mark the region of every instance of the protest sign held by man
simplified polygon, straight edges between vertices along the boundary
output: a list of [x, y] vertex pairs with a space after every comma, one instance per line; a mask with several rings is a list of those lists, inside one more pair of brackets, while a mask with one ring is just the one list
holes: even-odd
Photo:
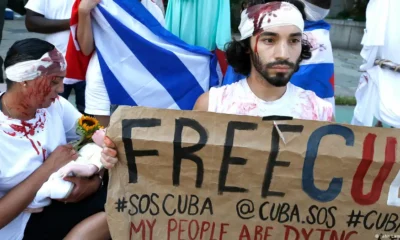
[[290, 83], [291, 77], [299, 68], [301, 62], [311, 58], [311, 47], [308, 41], [303, 38], [305, 13], [303, 4], [297, 1], [278, 1], [251, 6], [242, 14], [241, 23], [239, 27], [241, 35], [240, 41], [232, 41], [227, 49], [227, 58], [229, 63], [236, 71], [248, 77], [230, 85], [214, 88], [200, 97], [197, 102], [194, 109], [199, 110], [242, 115], [263, 116], [279, 115], [302, 119], [329, 121], [333, 121], [333, 112], [332, 105], [318, 97], [314, 92], [305, 90]]

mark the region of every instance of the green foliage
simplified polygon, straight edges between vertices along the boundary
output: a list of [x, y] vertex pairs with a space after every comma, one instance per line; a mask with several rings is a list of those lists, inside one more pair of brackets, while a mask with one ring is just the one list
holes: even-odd
[[357, 102], [355, 98], [355, 97], [338, 96], [335, 96], [335, 101], [336, 105], [354, 106], [355, 106]]

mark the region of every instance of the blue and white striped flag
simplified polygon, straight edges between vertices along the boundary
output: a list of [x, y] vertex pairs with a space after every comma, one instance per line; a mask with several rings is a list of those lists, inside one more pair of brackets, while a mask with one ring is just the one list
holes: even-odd
[[208, 91], [210, 87], [218, 85], [219, 80], [217, 72], [217, 57], [207, 49], [187, 44], [164, 28], [150, 12], [137, 0], [103, 0], [92, 13], [93, 31], [96, 48], [103, 77], [111, 104], [188, 110], [192, 109], [198, 97], [203, 93]]

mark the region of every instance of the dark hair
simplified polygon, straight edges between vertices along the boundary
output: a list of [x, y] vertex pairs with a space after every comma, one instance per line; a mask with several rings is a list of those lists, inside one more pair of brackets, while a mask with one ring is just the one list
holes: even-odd
[[[229, 65], [231, 65], [235, 72], [248, 76], [251, 70], [250, 43], [250, 38], [239, 41], [234, 39], [225, 46], [226, 52], [226, 57]], [[302, 15], [304, 20], [306, 19], [305, 9], [305, 5], [301, 2], [297, 0], [251, 0], [249, 3], [249, 7], [253, 6], [253, 5], [276, 1], [283, 1], [288, 2], [292, 4], [298, 8]], [[311, 50], [311, 46], [308, 40], [304, 39], [302, 41], [302, 48], [300, 57], [300, 61], [310, 59], [312, 55]]]
[[[4, 68], [6, 69], [8, 67], [21, 62], [40, 59], [44, 54], [54, 49], [56, 47], [50, 43], [40, 39], [34, 38], [29, 38], [23, 40], [17, 41], [11, 46], [7, 53], [4, 63]], [[7, 90], [11, 88], [14, 82], [6, 78]]]
[[241, 11], [245, 10], [247, 5], [249, 4], [245, 1], [244, 0], [241, 4]]

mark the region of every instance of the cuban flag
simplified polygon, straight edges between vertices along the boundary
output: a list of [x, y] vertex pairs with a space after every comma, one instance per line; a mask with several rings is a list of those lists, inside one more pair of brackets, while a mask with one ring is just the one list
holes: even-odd
[[331, 42], [330, 41], [330, 25], [322, 20], [317, 22], [307, 21], [305, 23], [305, 35], [312, 47], [312, 55], [311, 59], [302, 61], [298, 72], [294, 74], [291, 80], [293, 84], [306, 90], [310, 90], [316, 93], [320, 98], [327, 99], [334, 97], [334, 62]]
[[[139, 0], [103, 0], [92, 12], [92, 26], [95, 45], [103, 78], [110, 100], [111, 104], [121, 105], [176, 109], [181, 110], [191, 110], [199, 96], [209, 90], [209, 88], [218, 85], [217, 62], [216, 56], [205, 48], [190, 45], [184, 42], [163, 27], [160, 23], [145, 7], [143, 1], [147, 1], [156, 6], [151, 0], [142, 0], [142, 4]], [[78, 21], [78, 7], [80, 1], [76, 1], [74, 7], [71, 19], [71, 33], [67, 55], [67, 78], [83, 81], [90, 58], [83, 55], [79, 50], [79, 45], [76, 39], [76, 29]]]
[[[331, 26], [326, 22], [322, 20], [317, 22], [305, 21], [305, 36], [312, 46], [312, 57], [308, 60], [303, 60], [300, 64], [300, 70], [294, 74], [291, 79], [291, 83], [306, 90], [309, 90], [315, 92], [317, 96], [330, 102], [334, 105], [334, 62], [329, 32]], [[223, 85], [230, 84], [246, 77], [245, 76], [235, 73], [231, 66], [229, 67], [225, 76], [223, 83]]]

